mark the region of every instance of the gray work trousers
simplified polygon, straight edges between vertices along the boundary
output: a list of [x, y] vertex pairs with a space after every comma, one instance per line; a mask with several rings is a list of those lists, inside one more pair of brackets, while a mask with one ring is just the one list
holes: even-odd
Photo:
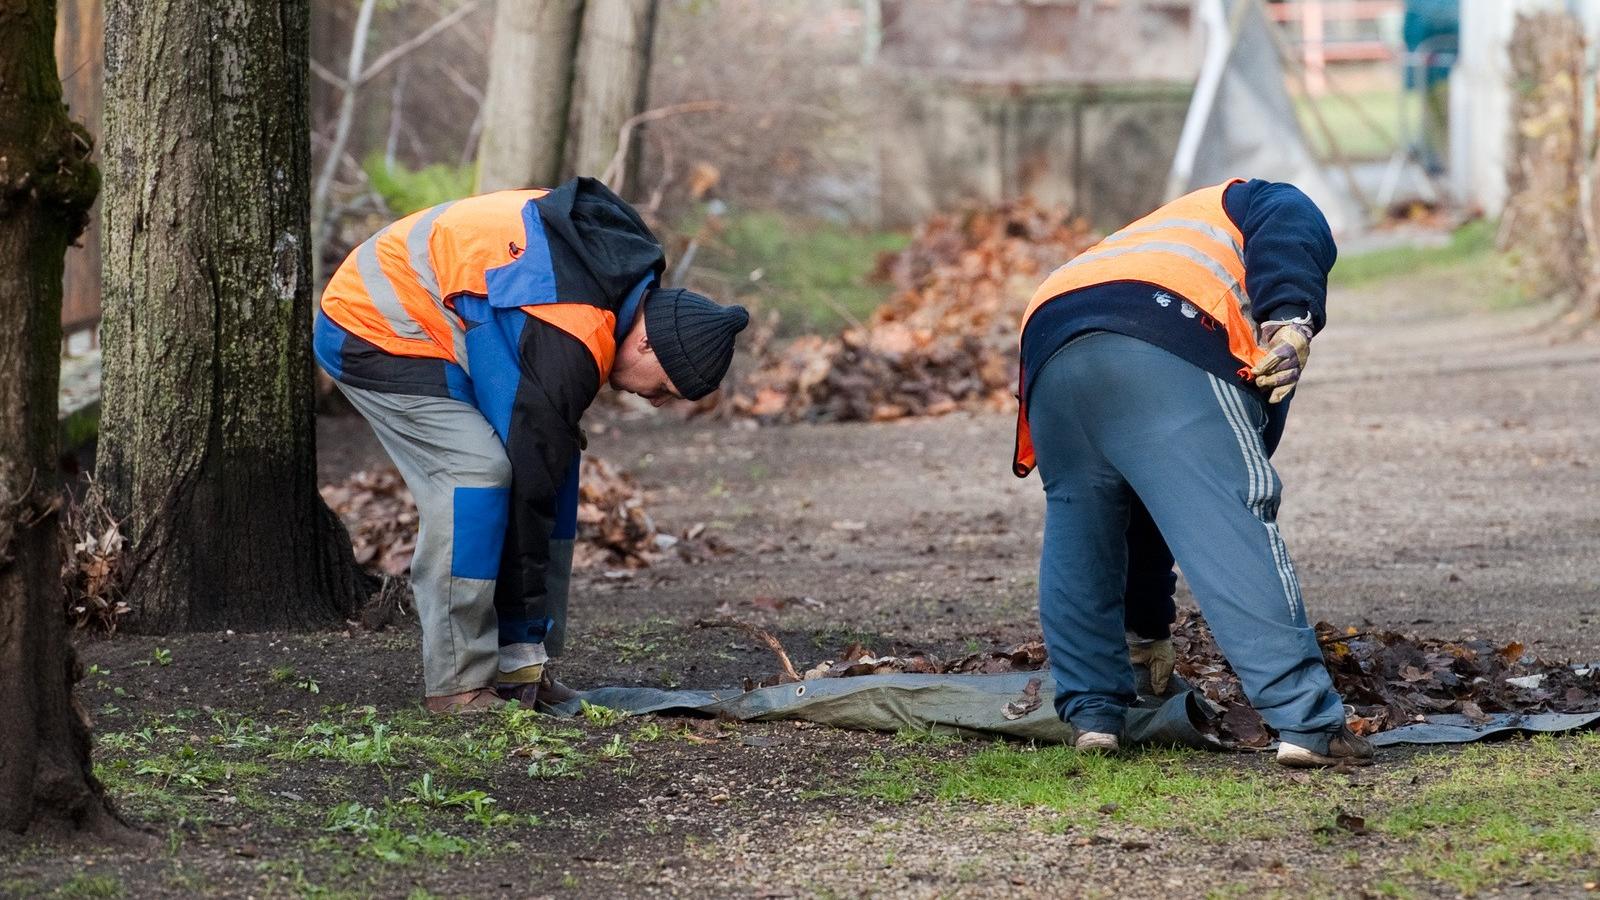
[[[419, 529], [410, 578], [423, 637], [424, 682], [426, 696], [450, 695], [493, 685], [498, 669], [511, 670], [546, 659], [544, 644], [507, 646], [507, 660], [502, 664], [495, 603], [496, 579], [454, 575], [458, 541], [494, 542], [493, 558], [498, 558], [506, 516], [499, 515], [499, 535], [486, 532], [493, 524], [457, 523], [457, 513], [484, 509], [483, 497], [508, 496], [512, 474], [504, 446], [487, 419], [472, 405], [449, 398], [379, 392], [338, 383], [339, 388], [366, 419], [408, 486], [418, 509]], [[564, 623], [572, 541], [552, 541], [549, 584], [555, 624], [545, 641], [558, 645]], [[459, 549], [481, 557], [486, 552], [481, 545]], [[475, 498], [473, 503], [462, 503], [463, 496]]]

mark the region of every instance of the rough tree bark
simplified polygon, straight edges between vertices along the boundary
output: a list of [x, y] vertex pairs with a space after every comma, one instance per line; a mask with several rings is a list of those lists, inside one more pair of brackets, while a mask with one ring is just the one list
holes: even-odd
[[[658, 0], [587, 0], [577, 52], [565, 170], [571, 174], [601, 176], [617, 150], [619, 133], [626, 121], [644, 110]], [[629, 152], [623, 180], [628, 184], [636, 184], [635, 172], [640, 153]]]
[[479, 152], [478, 191], [486, 191], [554, 185], [560, 178], [573, 71], [583, 0], [498, 0], [484, 111], [485, 124]]
[[0, 273], [0, 433], [0, 718], [0, 831], [19, 832], [46, 825], [99, 830], [117, 825], [91, 772], [88, 722], [71, 697], [78, 669], [66, 636], [57, 515], [59, 488], [55, 474], [61, 293], [65, 250], [82, 231], [98, 186], [87, 132], [70, 121], [62, 102], [53, 49], [56, 12], [54, 0], [0, 0]]
[[312, 287], [309, 276], [308, 0], [108, 0], [106, 20], [104, 406], [98, 470], [130, 539], [130, 627], [146, 631], [302, 627], [336, 621], [352, 612], [364, 589], [344, 529], [317, 494], [310, 333]]

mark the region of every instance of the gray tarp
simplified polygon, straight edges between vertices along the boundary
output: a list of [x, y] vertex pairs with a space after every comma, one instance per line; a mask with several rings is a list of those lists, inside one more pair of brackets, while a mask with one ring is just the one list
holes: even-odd
[[[607, 687], [589, 691], [553, 710], [556, 714], [575, 715], [582, 701], [639, 715], [650, 714], [714, 716], [746, 721], [804, 720], [846, 729], [875, 731], [936, 730], [1055, 743], [1068, 742], [1073, 732], [1056, 717], [1048, 673], [1019, 672], [999, 675], [876, 675], [823, 679], [743, 691], [673, 691], [648, 688]], [[1463, 743], [1514, 733], [1572, 731], [1600, 723], [1600, 713], [1527, 715], [1501, 714], [1475, 725], [1460, 715], [1440, 715], [1374, 736], [1377, 745]], [[1129, 712], [1127, 735], [1132, 743], [1177, 745], [1220, 749], [1220, 745], [1197, 727], [1205, 715], [1202, 702], [1189, 690], [1163, 700], [1149, 700]], [[1036, 708], [1026, 693], [1030, 681], [1038, 681]]]

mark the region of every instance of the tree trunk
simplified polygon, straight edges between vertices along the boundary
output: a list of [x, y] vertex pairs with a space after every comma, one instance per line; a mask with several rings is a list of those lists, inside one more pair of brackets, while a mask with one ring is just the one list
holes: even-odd
[[81, 232], [98, 187], [87, 132], [71, 123], [62, 101], [53, 50], [55, 0], [0, 0], [0, 273], [0, 386], [0, 717], [0, 830], [18, 832], [49, 824], [98, 829], [116, 824], [91, 771], [88, 722], [71, 697], [79, 673], [66, 634], [57, 515], [59, 500], [56, 460], [61, 293], [65, 250]]
[[303, 627], [334, 622], [350, 614], [363, 592], [347, 534], [317, 494], [311, 353], [312, 288], [309, 277], [308, 0], [110, 0], [107, 5], [104, 392], [99, 474], [129, 537], [131, 627], [147, 631]]
[[[600, 177], [617, 151], [620, 130], [626, 121], [644, 110], [658, 0], [587, 0], [577, 54], [565, 171], [572, 174]], [[628, 164], [623, 170], [623, 183], [634, 184], [639, 154], [630, 151]], [[633, 141], [639, 140], [637, 129]]]
[[485, 124], [479, 151], [478, 191], [553, 186], [560, 179], [568, 111], [572, 88], [573, 61], [584, 0], [498, 0], [484, 111]]

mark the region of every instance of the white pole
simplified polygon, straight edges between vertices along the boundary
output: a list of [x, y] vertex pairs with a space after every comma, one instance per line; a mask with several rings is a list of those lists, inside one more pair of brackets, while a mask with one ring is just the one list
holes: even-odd
[[1220, 84], [1233, 48], [1233, 37], [1222, 0], [1198, 0], [1197, 15], [1206, 31], [1206, 49], [1167, 182], [1166, 198], [1170, 200], [1188, 192], [1203, 134], [1211, 116]]

